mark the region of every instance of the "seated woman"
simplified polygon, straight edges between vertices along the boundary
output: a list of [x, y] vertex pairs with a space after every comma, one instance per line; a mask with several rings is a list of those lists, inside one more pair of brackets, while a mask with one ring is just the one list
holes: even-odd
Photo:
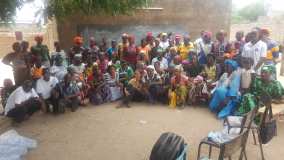
[[[4, 111], [5, 109], [5, 108], [7, 101], [9, 97], [16, 88], [15, 84], [14, 86], [12, 80], [10, 79], [4, 79], [3, 86], [3, 88], [1, 88], [1, 103]], [[3, 113], [4, 115], [4, 112]]]
[[259, 104], [259, 98], [263, 93], [267, 94], [272, 98], [272, 102], [277, 103], [282, 103], [283, 98], [284, 94], [284, 89], [280, 82], [276, 80], [273, 80], [272, 75], [273, 77], [273, 72], [274, 68], [270, 66], [263, 66], [261, 70], [261, 76], [259, 77], [255, 77], [255, 78], [252, 82], [249, 93], [243, 95], [242, 100], [240, 106], [238, 110], [238, 114], [244, 114], [248, 112], [253, 109], [253, 108]]
[[60, 94], [59, 107], [61, 111], [59, 112], [64, 112], [66, 107], [70, 107], [72, 112], [75, 112], [78, 108], [80, 104], [81, 99], [80, 95], [80, 91], [79, 87], [75, 81], [74, 82], [72, 74], [69, 73], [65, 75], [64, 79], [65, 80], [61, 82], [58, 87], [59, 87]]
[[138, 102], [142, 101], [146, 99], [148, 100], [149, 98], [149, 94], [148, 89], [146, 86], [145, 82], [142, 81], [142, 79], [140, 71], [135, 71], [135, 75], [134, 78], [131, 79], [128, 84], [124, 89], [125, 95], [123, 99], [122, 104], [116, 107], [119, 108], [125, 106], [129, 108], [130, 107], [129, 102], [132, 101], [138, 101]]
[[[187, 67], [184, 67], [184, 72], [186, 72], [187, 76], [191, 78], [195, 78], [197, 76], [201, 73], [203, 68], [202, 65], [199, 64], [197, 55], [194, 53], [193, 52], [190, 56], [190, 60], [189, 63], [186, 63], [188, 65], [184, 65]], [[183, 61], [184, 64], [186, 61]]]
[[197, 102], [197, 101], [201, 101], [201, 100], [206, 102], [209, 101], [210, 95], [210, 90], [214, 88], [215, 87], [214, 85], [216, 81], [218, 76], [217, 76], [220, 69], [219, 68], [217, 64], [216, 66], [215, 60], [215, 56], [211, 54], [208, 54], [206, 57], [206, 62], [207, 64], [203, 66], [202, 71], [199, 76], [198, 76], [193, 80], [193, 84], [190, 89], [189, 94], [188, 100], [189, 104], [193, 104]]
[[67, 69], [65, 65], [63, 63], [63, 59], [60, 55], [56, 55], [58, 56], [54, 57], [54, 64], [50, 69], [50, 71], [51, 75], [56, 77], [59, 81], [63, 81], [64, 79], [64, 77], [67, 73]]
[[212, 54], [208, 54], [206, 57], [206, 65], [204, 65], [201, 75], [205, 78], [208, 84], [211, 84], [217, 81], [220, 70], [220, 67], [216, 64], [216, 60], [214, 55]]
[[111, 94], [110, 90], [106, 85], [105, 81], [104, 80], [103, 74], [102, 74], [100, 69], [99, 69], [98, 65], [94, 65], [93, 69], [93, 73], [87, 78], [87, 82], [90, 87], [88, 94], [89, 98], [91, 103], [97, 105], [107, 102], [111, 100]]
[[31, 116], [37, 111], [41, 109], [41, 102], [40, 102], [38, 94], [36, 92], [32, 87], [32, 81], [28, 80], [24, 81], [23, 85], [19, 87], [15, 90], [12, 93], [9, 97], [6, 104], [5, 108], [5, 112], [4, 114], [8, 117], [12, 118], [15, 122], [19, 123], [25, 120]]
[[150, 65], [148, 65], [146, 70], [147, 72], [146, 79], [146, 83], [148, 84], [150, 96], [149, 99], [150, 97], [150, 103], [155, 103], [155, 101], [159, 99], [160, 94], [159, 94], [163, 87], [162, 84], [162, 80], [161, 78], [155, 70], [154, 66]]
[[106, 57], [104, 52], [100, 52], [98, 56], [98, 60], [96, 62], [101, 73], [103, 74], [107, 72], [108, 64], [109, 63], [107, 58]]
[[128, 81], [133, 78], [134, 73], [133, 69], [131, 67], [127, 62], [123, 61], [121, 62], [121, 67], [118, 72], [119, 72], [119, 76], [120, 82], [124, 85], [128, 84]]
[[119, 77], [119, 73], [117, 72], [116, 71], [115, 67], [112, 65], [108, 67], [107, 71], [108, 72], [104, 74], [104, 80], [106, 84], [106, 85], [109, 89], [111, 94], [110, 96], [111, 96], [110, 100], [113, 101], [120, 99], [122, 96], [122, 90], [123, 86], [121, 82], [120, 84]]
[[210, 102], [209, 107], [211, 111], [217, 113], [219, 119], [220, 118], [225, 118], [225, 117], [230, 115], [236, 110], [236, 106], [239, 98], [240, 78], [240, 73], [238, 69], [238, 65], [236, 61], [232, 60], [227, 60], [223, 63], [225, 63], [225, 72], [218, 81], [217, 85], [213, 91], [213, 96]]
[[169, 90], [168, 96], [170, 101], [170, 106], [174, 108], [177, 106], [184, 107], [186, 101], [188, 88], [189, 80], [188, 82], [188, 77], [182, 74], [182, 67], [178, 66], [176, 66], [174, 74], [172, 78], [171, 79], [171, 86]]

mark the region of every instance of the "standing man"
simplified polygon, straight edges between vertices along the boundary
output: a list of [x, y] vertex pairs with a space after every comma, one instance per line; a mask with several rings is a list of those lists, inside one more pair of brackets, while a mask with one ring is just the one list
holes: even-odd
[[200, 64], [206, 64], [206, 56], [211, 53], [212, 49], [212, 47], [213, 43], [211, 39], [212, 39], [212, 33], [208, 31], [203, 31], [202, 34], [202, 39], [198, 41], [195, 41], [195, 45], [194, 43], [196, 50], [196, 52], [198, 56], [198, 60]]
[[280, 53], [279, 48], [279, 44], [275, 41], [270, 38], [270, 31], [267, 29], [261, 29], [260, 34], [261, 40], [266, 43], [267, 47], [267, 51], [266, 60], [265, 64], [271, 66], [273, 71], [272, 72], [273, 79], [275, 80], [277, 79], [276, 64], [280, 62], [279, 53]]
[[224, 30], [220, 30], [220, 31], [216, 33], [216, 37], [217, 41], [215, 42], [214, 42], [213, 46], [212, 51], [216, 58], [218, 64], [223, 63], [224, 59], [224, 57], [225, 53], [229, 53], [230, 49], [230, 45], [226, 39], [227, 34]]
[[266, 59], [267, 51], [267, 47], [266, 43], [263, 42], [260, 38], [259, 31], [255, 29], [250, 33], [250, 35], [251, 41], [245, 44], [244, 47], [242, 54], [242, 57], [252, 58], [254, 60], [253, 65], [253, 70], [258, 74], [260, 74], [260, 70], [261, 66], [265, 63]]
[[47, 46], [47, 45], [42, 44], [43, 40], [43, 36], [42, 35], [38, 35], [35, 37], [36, 45], [31, 47], [31, 54], [35, 56], [36, 57], [40, 57], [42, 61], [42, 65], [47, 68], [50, 67], [50, 61], [49, 50]]

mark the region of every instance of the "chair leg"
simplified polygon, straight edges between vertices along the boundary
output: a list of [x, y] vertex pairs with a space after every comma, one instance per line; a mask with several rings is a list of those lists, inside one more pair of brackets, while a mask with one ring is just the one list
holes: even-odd
[[256, 138], [254, 129], [252, 129], [252, 133], [254, 142], [254, 145], [257, 145], [256, 140]]
[[212, 150], [212, 146], [209, 146], [209, 159], [211, 159]]
[[245, 160], [247, 160], [247, 157], [246, 150], [247, 149], [243, 148], [242, 147], [239, 159], [240, 160], [244, 159], [242, 158], [245, 157]]
[[198, 151], [197, 160], [201, 159], [200, 158], [200, 155], [202, 143], [200, 143], [199, 146]]
[[258, 141], [259, 145], [261, 154], [262, 160], [265, 160], [263, 149], [262, 144], [260, 133], [260, 131], [261, 130], [257, 129], [258, 139], [259, 143]]

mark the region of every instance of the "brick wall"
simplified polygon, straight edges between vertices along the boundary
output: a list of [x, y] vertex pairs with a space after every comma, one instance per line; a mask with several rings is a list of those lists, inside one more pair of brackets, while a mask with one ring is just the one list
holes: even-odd
[[108, 25], [112, 26], [119, 25], [131, 25], [135, 24], [144, 25], [170, 25], [174, 24], [183, 25], [193, 37], [197, 37], [200, 33], [201, 30], [210, 30], [214, 32], [223, 29], [229, 32], [230, 30], [230, 22], [231, 8], [232, 4], [231, 0], [152, 0], [154, 1], [151, 7], [156, 7], [163, 8], [163, 10], [138, 10], [134, 15], [130, 16], [119, 16], [115, 17], [103, 16], [90, 16], [92, 17], [76, 15], [78, 16], [71, 16], [63, 21], [59, 22], [58, 23], [59, 38], [62, 44], [65, 49], [69, 48], [72, 44], [72, 40], [74, 36], [78, 34], [78, 26], [94, 24], [97, 25]]

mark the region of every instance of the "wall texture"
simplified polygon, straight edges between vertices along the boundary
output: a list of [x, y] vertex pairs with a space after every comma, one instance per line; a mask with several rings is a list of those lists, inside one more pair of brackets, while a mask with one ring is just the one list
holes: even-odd
[[30, 46], [35, 44], [35, 43], [34, 39], [35, 35], [39, 34], [43, 35], [44, 39], [43, 43], [47, 45], [52, 52], [53, 48], [53, 43], [58, 40], [58, 35], [56, 21], [50, 21], [44, 28], [40, 28], [34, 24], [17, 24], [14, 26], [7, 27], [7, 26], [0, 27], [0, 58], [4, 56], [12, 51], [12, 47], [11, 47], [14, 42], [16, 42], [15, 31], [22, 31], [23, 33], [23, 40], [25, 40], [29, 42]]
[[118, 25], [122, 26], [135, 25], [145, 25], [149, 26], [154, 25], [174, 25], [183, 26], [193, 37], [197, 37], [201, 30], [209, 30], [214, 33], [219, 30], [223, 29], [229, 32], [230, 30], [230, 24], [231, 8], [232, 4], [231, 0], [153, 0], [153, 4], [151, 4], [151, 7], [155, 7], [164, 8], [161, 10], [145, 10], [143, 9], [139, 10], [131, 16], [118, 16], [114, 17], [106, 16], [90, 16], [92, 17], [76, 15], [77, 16], [71, 16], [63, 21], [58, 23], [58, 28], [59, 38], [62, 44], [65, 49], [70, 48], [72, 41], [73, 37], [79, 34], [80, 26], [89, 25], [101, 25], [114, 26]]

